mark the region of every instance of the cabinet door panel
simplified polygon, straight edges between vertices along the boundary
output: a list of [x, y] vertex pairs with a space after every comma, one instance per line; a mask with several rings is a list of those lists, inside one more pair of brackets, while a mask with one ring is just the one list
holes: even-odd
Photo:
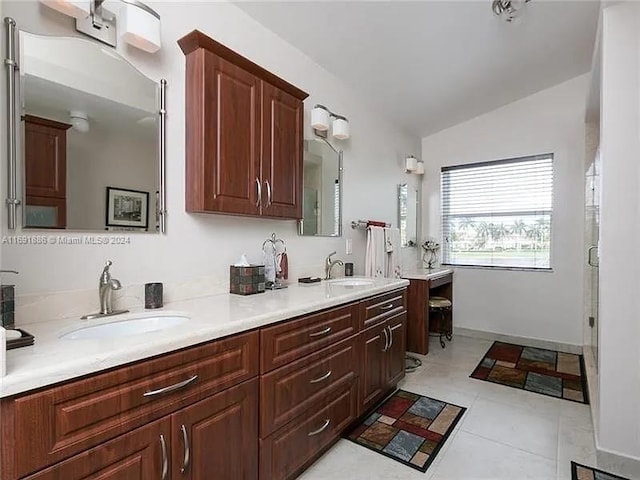
[[303, 102], [265, 82], [262, 82], [263, 116], [262, 164], [263, 194], [263, 215], [268, 216], [298, 219], [302, 217], [301, 187], [302, 183], [302, 134], [303, 122], [302, 118]]
[[[173, 440], [172, 459], [173, 478], [184, 480], [239, 479], [246, 480], [258, 478], [258, 379], [252, 379], [175, 413], [172, 417]], [[186, 453], [188, 447], [188, 462]]]
[[170, 442], [170, 422], [169, 419], [155, 422], [110, 441], [28, 477], [24, 480], [161, 480], [163, 467], [163, 450], [160, 436], [164, 436], [168, 465]]
[[256, 215], [260, 213], [256, 181], [260, 176], [259, 168], [260, 126], [260, 97], [259, 80], [248, 72], [208, 52], [201, 50], [190, 55], [187, 64], [187, 77], [192, 84], [187, 87], [187, 183], [186, 187], [187, 207], [188, 211], [206, 211], [237, 214]]
[[388, 387], [393, 387], [405, 376], [405, 368], [406, 318], [406, 312], [389, 319], [387, 323], [390, 332], [391, 340], [391, 344], [387, 354], [387, 381]]
[[387, 354], [384, 350], [387, 340], [385, 333], [386, 323], [364, 331], [361, 335], [363, 357], [361, 367], [361, 376], [360, 380], [361, 392], [361, 404], [363, 413], [372, 406], [374, 402], [382, 396], [386, 390], [387, 382], [387, 373], [386, 358]]
[[24, 119], [25, 127], [25, 176], [26, 196], [32, 196], [62, 198], [66, 198], [66, 130], [71, 126], [65, 124], [27, 115]]

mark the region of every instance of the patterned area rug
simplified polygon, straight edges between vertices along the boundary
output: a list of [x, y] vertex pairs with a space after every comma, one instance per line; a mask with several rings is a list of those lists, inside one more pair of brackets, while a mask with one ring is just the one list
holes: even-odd
[[629, 480], [629, 479], [615, 475], [590, 467], [576, 463], [576, 462], [571, 461], [572, 480]]
[[584, 362], [582, 355], [573, 354], [500, 342], [496, 341], [470, 376], [473, 378], [522, 389], [550, 396], [587, 404], [588, 400]]
[[466, 408], [402, 390], [398, 390], [375, 410], [365, 421], [346, 437], [356, 443], [420, 471], [425, 472], [434, 459], [462, 416]]

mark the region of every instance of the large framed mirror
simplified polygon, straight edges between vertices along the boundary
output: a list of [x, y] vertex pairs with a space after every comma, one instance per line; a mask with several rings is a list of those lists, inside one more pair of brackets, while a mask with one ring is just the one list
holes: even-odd
[[419, 192], [417, 188], [412, 188], [407, 184], [398, 184], [398, 223], [400, 231], [401, 247], [412, 247], [417, 245], [418, 219], [418, 210]]
[[304, 141], [303, 172], [303, 219], [299, 223], [299, 234], [306, 236], [338, 237], [342, 235], [342, 219], [343, 155], [342, 151], [336, 150], [326, 139], [318, 138]]
[[165, 81], [157, 82], [145, 76], [111, 48], [84, 38], [45, 36], [19, 31], [17, 35], [16, 56], [19, 67], [13, 78], [9, 101], [15, 106], [14, 125], [8, 128], [10, 142], [14, 142], [14, 167], [10, 156], [9, 173], [15, 183], [14, 200], [21, 208], [22, 229], [60, 229], [76, 231], [106, 231], [165, 232]]

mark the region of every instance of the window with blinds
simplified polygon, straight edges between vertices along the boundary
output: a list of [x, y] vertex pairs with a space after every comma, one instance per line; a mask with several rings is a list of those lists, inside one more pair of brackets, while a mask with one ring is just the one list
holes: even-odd
[[553, 193], [553, 153], [520, 158], [446, 167], [441, 169], [441, 190], [443, 249], [443, 264], [451, 265], [535, 269], [550, 269], [552, 201]]

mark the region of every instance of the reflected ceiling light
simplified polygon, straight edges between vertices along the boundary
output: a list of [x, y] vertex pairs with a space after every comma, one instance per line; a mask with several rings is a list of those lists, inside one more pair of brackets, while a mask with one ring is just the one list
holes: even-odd
[[506, 22], [511, 23], [515, 21], [518, 17], [522, 15], [523, 9], [530, 0], [493, 0], [492, 5], [492, 10], [494, 14]]
[[336, 139], [343, 140], [350, 138], [349, 122], [347, 118], [341, 115], [336, 114], [332, 112], [326, 107], [324, 105], [316, 104], [311, 111], [311, 125], [316, 135], [326, 139], [330, 124], [332, 129], [332, 134]]
[[425, 171], [424, 167], [424, 163], [423, 161], [419, 161], [418, 160], [416, 169], [414, 173], [418, 175], [424, 175]]
[[409, 173], [411, 173], [415, 172], [418, 166], [418, 162], [416, 158], [412, 155], [410, 155], [405, 158], [405, 171]]
[[[153, 53], [161, 48], [160, 15], [145, 4], [138, 0], [119, 0], [123, 5], [120, 19], [118, 20], [115, 14], [103, 7], [107, 0], [40, 0], [40, 2], [62, 13], [76, 18], [76, 30], [113, 47], [117, 45], [117, 22], [121, 24], [121, 38], [130, 45], [148, 52]], [[108, 0], [111, 5], [116, 0]]]
[[83, 112], [79, 111], [70, 111], [70, 122], [73, 128], [77, 131], [81, 133], [86, 133], [89, 131], [90, 127], [88, 115]]

